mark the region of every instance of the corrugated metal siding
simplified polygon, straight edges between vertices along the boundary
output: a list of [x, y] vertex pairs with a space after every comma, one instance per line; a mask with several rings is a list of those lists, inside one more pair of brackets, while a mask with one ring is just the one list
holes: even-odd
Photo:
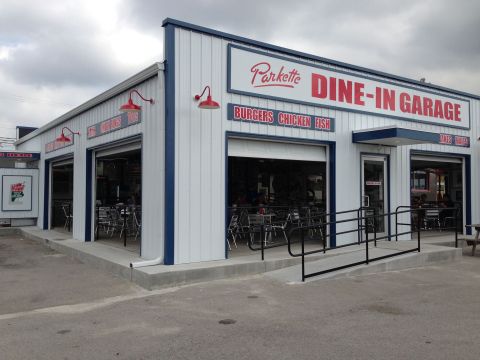
[[[164, 81], [163, 72], [160, 72], [158, 77], [154, 77], [136, 86], [140, 93], [155, 99], [155, 104], [151, 105], [147, 103], [142, 103], [142, 123], [88, 140], [86, 134], [87, 127], [112, 117], [118, 115], [120, 106], [128, 100], [128, 92], [123, 93], [75, 117], [59, 126], [55, 127], [20, 145], [21, 149], [29, 149], [35, 143], [41, 152], [40, 171], [40, 189], [38, 227], [43, 225], [43, 212], [44, 204], [43, 193], [45, 174], [45, 159], [53, 161], [57, 158], [73, 153], [74, 161], [73, 238], [81, 240], [85, 240], [85, 200], [86, 178], [86, 149], [100, 146], [138, 135], [142, 140], [142, 165], [143, 169], [142, 190], [142, 257], [153, 258], [163, 255], [163, 237], [164, 221], [162, 209], [164, 208]], [[62, 127], [66, 126], [75, 131], [80, 131], [81, 135], [75, 137], [74, 145], [45, 154], [45, 144], [52, 141], [60, 135]], [[134, 98], [134, 102], [141, 103], [140, 99]]]
[[[410, 167], [410, 149], [465, 154], [472, 154], [472, 199], [478, 198], [478, 192], [475, 185], [479, 179], [478, 154], [478, 122], [480, 118], [479, 100], [471, 100], [471, 119], [472, 127], [470, 131], [375, 116], [335, 110], [227, 93], [227, 41], [222, 39], [177, 28], [175, 32], [175, 102], [176, 121], [175, 138], [176, 153], [175, 164], [175, 263], [222, 259], [225, 253], [224, 225], [225, 209], [225, 131], [231, 131], [306, 139], [335, 141], [337, 148], [336, 173], [337, 177], [336, 194], [337, 211], [357, 208], [360, 204], [360, 154], [364, 152], [390, 155], [391, 211], [399, 205], [408, 205], [410, 201], [409, 171]], [[430, 144], [393, 148], [354, 144], [351, 138], [353, 130], [388, 126], [397, 125], [411, 129], [471, 136], [471, 149]], [[294, 112], [327, 116], [335, 118], [336, 133], [330, 133], [251, 123], [227, 121], [227, 102]], [[193, 96], [201, 91], [205, 85], [211, 85], [213, 98], [221, 103], [221, 110], [201, 111], [193, 100]], [[478, 202], [472, 201], [472, 220], [478, 219], [480, 215]], [[350, 239], [339, 239], [339, 244]], [[383, 79], [377, 76], [369, 77]]]

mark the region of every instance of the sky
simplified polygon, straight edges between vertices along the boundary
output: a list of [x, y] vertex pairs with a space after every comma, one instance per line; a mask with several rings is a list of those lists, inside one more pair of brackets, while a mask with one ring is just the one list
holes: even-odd
[[16, 125], [40, 127], [54, 119], [156, 62], [163, 61], [163, 35], [162, 20], [168, 17], [340, 61], [418, 80], [422, 78], [431, 83], [480, 95], [480, 1], [476, 0], [305, 0], [301, 1], [283, 0], [270, 1], [252, 0], [233, 1], [225, 0], [168, 1], [156, 0], [49, 0], [45, 1], [25, 0], [0, 0], [0, 137], [14, 137]]

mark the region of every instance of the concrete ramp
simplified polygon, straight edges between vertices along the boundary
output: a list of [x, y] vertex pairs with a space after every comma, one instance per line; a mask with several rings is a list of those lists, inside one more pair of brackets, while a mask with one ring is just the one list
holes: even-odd
[[[414, 252], [376, 261], [371, 262], [367, 265], [360, 265], [308, 278], [304, 282], [318, 281], [324, 279], [331, 279], [340, 277], [355, 276], [390, 271], [395, 271], [432, 265], [439, 262], [451, 262], [461, 259], [462, 255], [462, 249], [452, 247], [433, 245], [423, 245], [420, 252]], [[305, 270], [306, 274], [322, 271], [345, 265], [362, 261], [365, 259], [365, 246], [364, 248], [344, 253], [334, 257], [330, 257], [305, 263]], [[376, 247], [369, 246], [369, 257], [374, 258], [392, 254], [409, 249], [414, 247], [410, 241], [389, 243], [385, 241]], [[265, 273], [264, 276], [271, 278], [284, 283], [292, 284], [301, 283], [301, 265], [293, 266]]]

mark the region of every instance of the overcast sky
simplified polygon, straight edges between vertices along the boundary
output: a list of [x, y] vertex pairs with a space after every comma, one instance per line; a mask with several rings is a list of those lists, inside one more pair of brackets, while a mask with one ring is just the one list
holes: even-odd
[[415, 79], [425, 77], [428, 82], [480, 95], [480, 1], [476, 0], [370, 0], [278, 0], [274, 1], [248, 0], [237, 1], [203, 0], [190, 1], [132, 0], [50, 0], [44, 1], [0, 0], [0, 136], [14, 136], [16, 125], [41, 126], [155, 62], [163, 60], [163, 38], [162, 19], [169, 17], [345, 62]]

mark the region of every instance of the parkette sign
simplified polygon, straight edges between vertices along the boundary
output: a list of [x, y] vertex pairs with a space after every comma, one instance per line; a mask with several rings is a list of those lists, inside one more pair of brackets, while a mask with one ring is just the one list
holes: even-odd
[[413, 121], [430, 123], [441, 126], [446, 126], [469, 129], [470, 125], [470, 102], [459, 97], [436, 93], [427, 89], [423, 89], [348, 73], [344, 71], [335, 71], [311, 64], [244, 48], [233, 45], [229, 45], [229, 75], [228, 91], [235, 93], [284, 100], [337, 109], [342, 109]]

